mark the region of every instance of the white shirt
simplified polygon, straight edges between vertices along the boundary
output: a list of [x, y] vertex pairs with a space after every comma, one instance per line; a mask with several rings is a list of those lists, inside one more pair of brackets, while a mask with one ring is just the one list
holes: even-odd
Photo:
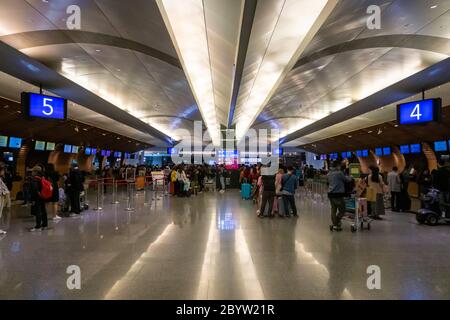
[[6, 195], [10, 193], [7, 187], [4, 183], [2, 179], [0, 177], [0, 195]]
[[400, 178], [397, 172], [392, 171], [388, 174], [387, 179], [390, 193], [391, 192], [400, 192], [401, 190], [401, 183]]

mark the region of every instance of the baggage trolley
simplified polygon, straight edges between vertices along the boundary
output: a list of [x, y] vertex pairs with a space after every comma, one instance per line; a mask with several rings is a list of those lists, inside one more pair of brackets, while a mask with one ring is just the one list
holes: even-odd
[[365, 227], [368, 230], [370, 230], [373, 219], [369, 218], [368, 216], [367, 203], [367, 199], [365, 198], [355, 198], [355, 212], [353, 222], [351, 226], [351, 230], [352, 232], [363, 231]]

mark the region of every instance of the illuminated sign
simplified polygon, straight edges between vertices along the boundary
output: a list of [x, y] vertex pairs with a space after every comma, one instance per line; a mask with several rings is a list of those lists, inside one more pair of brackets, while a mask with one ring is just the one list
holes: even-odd
[[7, 147], [8, 137], [6, 136], [0, 136], [0, 147]]
[[54, 151], [55, 149], [55, 143], [49, 142], [47, 142], [46, 145], [46, 150], [49, 151]]
[[14, 137], [10, 137], [9, 142], [9, 147], [11, 148], [15, 148], [17, 149], [21, 148], [22, 143], [22, 139], [20, 138]]
[[439, 121], [441, 117], [442, 105], [442, 101], [439, 97], [438, 99], [431, 99], [400, 104], [397, 107], [397, 120], [400, 125], [405, 125], [430, 122], [435, 121]]
[[46, 142], [42, 141], [36, 141], [35, 144], [35, 150], [42, 151], [44, 151], [46, 146]]
[[23, 92], [22, 95], [22, 106], [24, 110], [25, 115], [31, 118], [35, 117], [37, 118], [54, 119], [65, 120], [67, 116], [67, 100], [65, 99], [52, 96], [43, 95], [34, 93], [27, 93]]
[[436, 141], [434, 144], [434, 148], [436, 152], [441, 152], [446, 151], [448, 150], [447, 141]]

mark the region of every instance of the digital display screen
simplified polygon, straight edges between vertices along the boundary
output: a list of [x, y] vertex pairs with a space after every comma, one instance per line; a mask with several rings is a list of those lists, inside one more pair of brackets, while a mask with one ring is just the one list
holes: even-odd
[[417, 154], [415, 153], [421, 153], [421, 144], [412, 144], [411, 143], [410, 148], [411, 153]]
[[283, 154], [283, 149], [281, 148], [276, 148], [273, 150], [273, 154], [278, 156], [282, 156]]
[[327, 160], [327, 155], [326, 154], [322, 154], [320, 157], [320, 160]]
[[178, 152], [177, 148], [169, 148], [168, 147], [167, 152], [169, 155], [175, 154], [179, 153]]
[[362, 157], [362, 151], [361, 150], [357, 150], [356, 152], [356, 156], [358, 157]]
[[397, 120], [399, 124], [404, 125], [412, 124], [423, 123], [434, 121], [438, 121], [440, 118], [442, 106], [442, 99], [429, 99], [425, 100], [412, 102], [397, 105]]
[[90, 147], [86, 147], [85, 150], [85, 155], [91, 155], [91, 148]]
[[114, 155], [116, 158], [121, 158], [122, 154], [121, 152], [115, 152]]
[[448, 150], [447, 141], [438, 141], [434, 142], [434, 148], [436, 152], [441, 152], [446, 151]]
[[42, 141], [36, 141], [35, 144], [35, 150], [42, 151], [44, 151], [46, 146], [46, 142]]
[[15, 148], [17, 149], [21, 148], [22, 143], [22, 139], [20, 138], [14, 137], [10, 137], [9, 142], [9, 147], [11, 148]]
[[71, 153], [72, 151], [72, 146], [70, 145], [64, 145], [64, 153]]
[[111, 151], [109, 150], [106, 151], [106, 156], [109, 157], [111, 156]]
[[97, 149], [95, 148], [91, 148], [91, 155], [96, 155], [97, 153]]
[[348, 152], [342, 152], [341, 154], [342, 158], [348, 158], [347, 153]]
[[400, 153], [403, 154], [409, 154], [410, 152], [410, 150], [409, 145], [401, 145], [400, 148]]
[[8, 137], [6, 136], [0, 136], [0, 147], [7, 147]]
[[130, 159], [131, 158], [131, 154], [129, 153], [125, 153], [124, 155], [125, 159]]
[[368, 157], [369, 155], [369, 150], [365, 149], [367, 150], [362, 150], [362, 156], [364, 157]]
[[375, 155], [380, 157], [381, 156], [383, 155], [383, 151], [382, 148], [376, 148], [375, 151]]
[[67, 111], [67, 100], [65, 99], [52, 96], [43, 95], [34, 93], [22, 93], [22, 105], [25, 110], [25, 114], [30, 117], [44, 118], [49, 119], [57, 119], [62, 120], [66, 119]]
[[391, 155], [391, 148], [389, 147], [384, 147], [383, 150], [383, 155], [386, 156]]
[[72, 146], [72, 152], [73, 154], [77, 154], [79, 151], [79, 147], [77, 146]]
[[49, 151], [54, 151], [55, 149], [55, 143], [49, 142], [47, 142], [46, 145], [46, 150]]
[[337, 160], [338, 158], [338, 153], [331, 153], [330, 155], [330, 159], [333, 160]]

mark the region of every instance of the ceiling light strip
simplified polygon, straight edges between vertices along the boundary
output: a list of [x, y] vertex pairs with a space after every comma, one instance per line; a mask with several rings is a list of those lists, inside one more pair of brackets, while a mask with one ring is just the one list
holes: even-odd
[[253, 86], [246, 100], [240, 107], [242, 114], [239, 118], [236, 127], [237, 138], [239, 141], [243, 137], [276, 90], [278, 86], [295, 64], [308, 44], [337, 4], [337, 0], [318, 0], [314, 1], [306, 0], [286, 0], [280, 15], [274, 18], [278, 19], [272, 33], [271, 39], [267, 46], [262, 53], [264, 55], [255, 78]]
[[193, 94], [209, 132], [211, 139], [216, 146], [220, 145], [220, 128], [217, 119], [213, 85], [211, 73], [211, 68], [203, 3], [203, 0], [157, 0], [158, 6], [177, 52], [189, 83]]

